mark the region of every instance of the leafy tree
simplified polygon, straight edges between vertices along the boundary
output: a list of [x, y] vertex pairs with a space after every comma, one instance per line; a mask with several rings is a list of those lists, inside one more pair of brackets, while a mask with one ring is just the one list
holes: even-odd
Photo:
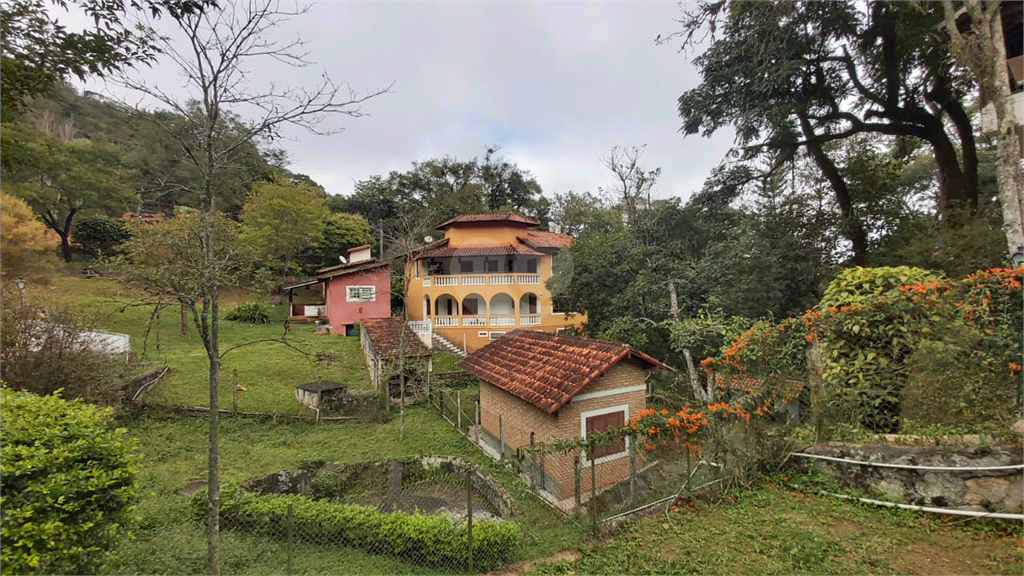
[[[0, 37], [3, 43], [0, 58], [0, 90], [4, 119], [24, 106], [26, 98], [41, 95], [70, 76], [83, 80], [89, 76], [103, 76], [141, 64], [148, 64], [154, 61], [158, 48], [151, 28], [135, 28], [125, 17], [128, 9], [149, 11], [156, 18], [166, 13], [174, 19], [199, 12], [215, 4], [213, 0], [67, 0], [4, 0], [0, 16]], [[93, 21], [93, 27], [78, 31], [70, 30], [51, 14], [46, 5], [67, 9], [69, 3], [82, 9]]]
[[328, 214], [322, 192], [306, 184], [274, 182], [255, 185], [241, 213], [245, 240], [253, 245], [267, 265], [283, 273], [295, 270], [297, 257], [308, 246], [318, 247], [322, 241]]
[[72, 227], [72, 236], [76, 243], [80, 244], [85, 252], [94, 255], [109, 254], [118, 246], [127, 240], [130, 236], [127, 225], [121, 220], [102, 215], [89, 215], [76, 219]]
[[538, 219], [544, 225], [548, 221], [549, 203], [542, 195], [541, 187], [527, 171], [497, 156], [497, 147], [487, 149], [484, 158], [462, 161], [449, 156], [415, 163], [407, 172], [392, 172], [386, 177], [378, 175], [357, 183], [352, 196], [330, 200], [332, 210], [360, 214], [373, 226], [383, 225], [385, 237], [401, 245], [422, 243], [422, 238], [433, 233], [434, 226], [442, 220], [465, 213], [507, 210], [516, 211]]
[[[181, 306], [181, 332], [186, 335], [190, 313], [193, 321], [199, 321], [196, 303], [201, 301], [206, 279], [199, 265], [208, 257], [203, 233], [204, 223], [201, 214], [194, 210], [182, 209], [176, 217], [152, 225], [138, 220], [132, 223], [130, 238], [122, 244], [118, 255], [109, 262], [118, 270], [124, 281], [142, 290], [149, 300], [162, 304], [175, 303]], [[254, 248], [243, 240], [242, 226], [221, 213], [217, 218], [218, 234], [215, 238], [211, 257], [218, 266], [217, 287], [238, 285], [249, 276], [256, 260]]]
[[373, 240], [369, 224], [362, 215], [339, 212], [332, 214], [325, 219], [322, 235], [322, 240], [319, 246], [312, 246], [303, 251], [299, 258], [307, 273], [312, 273], [319, 268], [339, 264], [338, 256], [345, 256], [348, 250], [361, 245], [372, 244]]
[[978, 150], [963, 102], [971, 87], [970, 81], [951, 66], [937, 32], [939, 16], [935, 9], [920, 10], [904, 3], [874, 0], [863, 9], [856, 2], [700, 2], [681, 19], [683, 30], [669, 38], [682, 38], [684, 47], [691, 46], [709, 31], [714, 37], [709, 49], [694, 60], [704, 78], [700, 85], [679, 97], [679, 110], [685, 133], [709, 135], [727, 124], [737, 129], [737, 154], [745, 160], [764, 156], [773, 170], [781, 166], [799, 150], [806, 151], [829, 183], [842, 216], [842, 232], [851, 244], [853, 263], [864, 263], [869, 249], [870, 232], [858, 207], [857, 195], [827, 144], [861, 134], [896, 136], [927, 142], [938, 168], [938, 210], [946, 216], [963, 213], [972, 214], [978, 208]]
[[119, 157], [117, 149], [104, 144], [83, 139], [64, 141], [23, 124], [14, 123], [6, 126], [2, 142], [3, 168], [7, 191], [25, 200], [41, 217], [44, 223], [60, 235], [62, 255], [65, 261], [70, 261], [72, 256], [70, 237], [74, 219], [81, 210], [93, 210], [120, 215], [136, 202], [136, 196], [127, 188], [119, 167]]
[[20, 276], [31, 270], [38, 269], [40, 261], [52, 256], [51, 251], [55, 246], [54, 242], [47, 237], [47, 227], [37, 220], [30, 207], [20, 198], [0, 193], [0, 254], [0, 269], [5, 277]]
[[113, 428], [110, 410], [75, 401], [67, 401], [56, 395], [42, 396], [0, 388], [0, 416], [5, 426], [0, 442], [0, 504], [4, 508], [0, 529], [4, 544], [0, 552], [0, 569], [6, 574], [95, 574], [102, 565], [105, 553], [113, 548], [125, 533], [136, 496], [134, 485], [136, 472], [133, 454], [137, 448], [124, 429]]

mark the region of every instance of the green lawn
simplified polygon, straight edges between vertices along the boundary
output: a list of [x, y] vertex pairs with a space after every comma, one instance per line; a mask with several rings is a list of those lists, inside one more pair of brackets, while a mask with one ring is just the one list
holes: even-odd
[[[539, 502], [513, 473], [487, 458], [428, 406], [414, 406], [407, 410], [404, 441], [399, 438], [399, 419], [396, 413], [387, 424], [317, 424], [291, 421], [265, 422], [228, 416], [221, 418], [220, 436], [221, 472], [224, 482], [236, 482], [281, 470], [296, 469], [301, 463], [316, 460], [354, 462], [412, 455], [455, 455], [477, 462], [498, 478], [516, 499], [525, 537], [517, 559], [523, 560], [578, 546], [585, 531]], [[109, 560], [108, 571], [121, 573], [184, 574], [202, 573], [205, 569], [205, 528], [188, 517], [187, 496], [178, 493], [186, 486], [205, 479], [207, 457], [206, 420], [200, 417], [144, 416], [121, 421], [142, 446], [138, 483], [142, 497], [137, 512], [139, 523], [134, 529], [135, 538], [122, 544]], [[438, 571], [384, 556], [371, 555], [356, 549], [302, 545], [296, 547], [294, 567], [298, 574], [363, 573], [367, 574], [434, 573]], [[267, 538], [224, 531], [221, 536], [223, 573], [269, 574], [285, 572], [286, 562], [284, 543]]]
[[[358, 338], [338, 335], [314, 335], [313, 324], [295, 324], [287, 336], [287, 345], [267, 340], [279, 340], [285, 335], [283, 324], [287, 306], [273, 306], [270, 324], [254, 325], [222, 319], [220, 323], [220, 350], [224, 352], [219, 392], [221, 408], [231, 408], [233, 372], [238, 370], [238, 383], [247, 390], [239, 394], [238, 407], [241, 411], [307, 416], [310, 411], [295, 400], [295, 385], [316, 380], [335, 380], [348, 384], [351, 390], [370, 389], [370, 380]], [[132, 294], [114, 280], [59, 277], [46, 286], [34, 286], [28, 297], [43, 302], [57, 301], [85, 308], [99, 328], [131, 334], [133, 350], [140, 360], [157, 364], [168, 364], [172, 370], [146, 396], [146, 402], [176, 405], [207, 406], [209, 402], [208, 363], [206, 352], [194, 326], [190, 324], [187, 336], [180, 336], [180, 309], [172, 307], [163, 310], [158, 320], [153, 322], [147, 340], [146, 327], [152, 308], [133, 305]], [[235, 290], [224, 293], [221, 304], [221, 316], [247, 296]], [[315, 359], [318, 352], [334, 354], [330, 363]]]
[[1024, 569], [1020, 525], [986, 523], [862, 505], [823, 496], [808, 496], [787, 486], [780, 477], [716, 503], [704, 503], [631, 522], [617, 535], [581, 549], [576, 559], [537, 563], [531, 571], [544, 574], [911, 574], [1020, 574]]

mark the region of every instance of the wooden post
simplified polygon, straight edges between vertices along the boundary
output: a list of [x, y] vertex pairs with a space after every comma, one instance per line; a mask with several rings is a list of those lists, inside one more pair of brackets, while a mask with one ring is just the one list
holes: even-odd
[[581, 468], [580, 455], [575, 455], [574, 460], [574, 515], [578, 518], [581, 511]]
[[457, 429], [460, 433], [462, 432], [461, 425], [462, 421], [461, 398], [461, 392], [456, 389], [456, 395]]
[[467, 467], [466, 475], [467, 493], [467, 554], [468, 574], [474, 574], [473, 557], [473, 518], [472, 495], [473, 485], [471, 476], [472, 472], [471, 468]]
[[502, 458], [504, 457], [505, 449], [504, 433], [503, 422], [503, 415], [499, 413], [499, 436], [500, 454]]
[[474, 412], [475, 420], [475, 429], [474, 427], [475, 435], [474, 433], [476, 443], [479, 445], [480, 441], [480, 406], [479, 401], [475, 401], [475, 414]]
[[287, 538], [287, 574], [290, 576], [293, 574], [293, 548], [294, 544], [293, 539], [293, 504], [289, 503], [287, 507], [286, 540]]
[[238, 411], [238, 377], [237, 368], [233, 368], [233, 410], [236, 414]]
[[466, 342], [466, 335], [464, 331], [462, 335], [463, 337], [463, 352], [468, 355], [468, 350]]
[[591, 471], [591, 493], [589, 503], [591, 513], [592, 529], [592, 535], [595, 540], [598, 536], [597, 510], [596, 493], [596, 457], [591, 459], [590, 463]]
[[535, 432], [531, 431], [530, 435], [531, 461], [532, 464], [530, 472], [530, 485], [531, 489], [535, 489], [536, 485], [536, 452], [532, 450], [535, 448]]
[[636, 479], [637, 451], [634, 442], [629, 442], [629, 496], [630, 508], [634, 507], [637, 499], [636, 490]]

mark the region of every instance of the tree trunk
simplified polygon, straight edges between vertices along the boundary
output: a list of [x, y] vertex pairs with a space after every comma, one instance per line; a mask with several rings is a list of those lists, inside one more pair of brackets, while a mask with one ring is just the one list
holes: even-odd
[[188, 332], [188, 315], [187, 317], [188, 308], [185, 303], [181, 303], [180, 320], [180, 330], [181, 336], [187, 336]]
[[705, 404], [710, 404], [710, 397], [706, 391], [700, 385], [697, 371], [693, 362], [692, 355], [689, 349], [683, 348], [684, 357], [687, 365], [687, 371], [694, 394], [696, 400], [701, 401]]
[[807, 148], [815, 162], [828, 180], [833, 190], [842, 215], [843, 225], [843, 233], [852, 243], [852, 263], [858, 266], [865, 265], [868, 250], [867, 237], [862, 224], [858, 217], [848, 188], [844, 178], [833, 161], [825, 152], [816, 138], [816, 133], [805, 115], [801, 114], [799, 116], [802, 131], [807, 143]]

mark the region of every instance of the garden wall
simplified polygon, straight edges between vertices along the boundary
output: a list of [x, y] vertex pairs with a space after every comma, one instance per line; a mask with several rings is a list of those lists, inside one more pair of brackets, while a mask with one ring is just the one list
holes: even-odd
[[[879, 494], [892, 501], [928, 506], [990, 512], [1021, 512], [1024, 495], [1024, 477], [1020, 466], [1024, 460], [1021, 445], [975, 446], [898, 446], [879, 444], [845, 444], [836, 443], [811, 447], [805, 454], [865, 462], [857, 464], [809, 458], [817, 472], [832, 476], [845, 486]], [[919, 467], [915, 469], [883, 467], [880, 463]], [[988, 469], [1003, 467], [1010, 469]]]

